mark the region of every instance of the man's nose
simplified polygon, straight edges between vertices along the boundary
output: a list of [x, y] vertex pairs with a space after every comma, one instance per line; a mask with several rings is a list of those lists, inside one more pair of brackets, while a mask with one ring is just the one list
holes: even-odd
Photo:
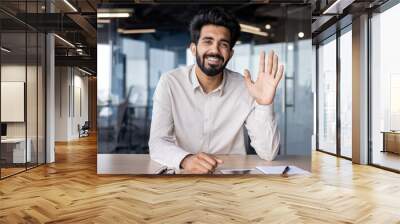
[[210, 51], [211, 53], [220, 54], [218, 43], [215, 43], [211, 45]]

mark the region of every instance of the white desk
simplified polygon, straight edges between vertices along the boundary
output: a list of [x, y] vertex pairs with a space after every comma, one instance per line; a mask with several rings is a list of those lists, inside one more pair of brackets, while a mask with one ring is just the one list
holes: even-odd
[[[149, 154], [97, 154], [97, 173], [100, 174], [154, 174], [163, 166], [158, 163], [150, 159]], [[272, 161], [266, 161], [261, 159], [256, 155], [216, 155], [225, 162], [219, 166], [214, 174], [222, 174], [218, 171], [222, 169], [245, 168], [254, 168], [257, 166], [266, 166], [289, 165], [294, 165], [306, 170], [310, 170], [311, 162], [311, 156], [292, 156], [294, 155], [279, 157]], [[180, 174], [184, 174], [181, 169]]]
[[[30, 138], [27, 138], [25, 143], [25, 138], [4, 138], [6, 139], [1, 139], [2, 148], [3, 147], [13, 147], [12, 150], [12, 163], [20, 163], [31, 162], [31, 156], [32, 158], [31, 149], [32, 142]], [[25, 146], [26, 142], [28, 143], [25, 152]], [[2, 151], [5, 151], [10, 149], [8, 148], [6, 149], [2, 149]]]

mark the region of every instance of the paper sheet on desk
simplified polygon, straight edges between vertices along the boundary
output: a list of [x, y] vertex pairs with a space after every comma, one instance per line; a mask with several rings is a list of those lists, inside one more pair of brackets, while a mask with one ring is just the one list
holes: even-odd
[[[266, 174], [282, 174], [286, 166], [259, 166], [255, 168], [259, 170], [263, 173]], [[307, 171], [300, 168], [296, 166], [289, 166], [290, 169], [289, 170], [287, 174], [289, 175], [300, 174], [309, 174], [311, 173]]]

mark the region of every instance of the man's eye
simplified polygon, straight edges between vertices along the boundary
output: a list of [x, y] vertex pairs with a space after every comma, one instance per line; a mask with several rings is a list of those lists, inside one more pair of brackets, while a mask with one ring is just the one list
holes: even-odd
[[220, 45], [224, 48], [229, 48], [229, 45], [225, 43], [224, 43]]

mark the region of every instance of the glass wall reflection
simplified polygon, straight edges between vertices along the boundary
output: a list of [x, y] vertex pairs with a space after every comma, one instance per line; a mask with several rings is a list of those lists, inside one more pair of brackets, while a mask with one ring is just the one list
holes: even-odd
[[23, 21], [26, 20], [28, 14], [34, 14], [43, 12], [44, 1], [36, 1], [32, 2], [22, 1], [0, 1], [0, 41], [1, 53], [0, 62], [1, 74], [0, 78], [1, 84], [1, 104], [0, 108], [1, 112], [1, 133], [0, 156], [0, 177], [3, 178], [36, 166], [45, 162], [45, 71], [44, 67], [45, 63], [45, 37], [43, 33]]
[[342, 31], [340, 38], [340, 145], [341, 143], [340, 150], [341, 156], [352, 158], [352, 38], [351, 25]]
[[323, 43], [319, 45], [318, 52], [318, 114], [318, 149], [331, 153], [336, 154], [337, 143], [336, 142], [336, 97], [336, 84], [337, 80], [336, 65], [336, 36], [332, 36]]
[[[97, 37], [98, 67], [98, 152], [106, 154], [120, 153], [125, 154], [148, 154], [148, 142], [152, 111], [152, 98], [159, 79], [163, 73], [178, 67], [194, 64], [194, 59], [189, 49], [190, 39], [188, 31], [188, 25], [191, 19], [202, 6], [198, 5], [191, 7], [176, 5], [166, 5], [158, 6], [133, 4], [129, 9], [135, 12], [135, 18], [119, 19], [98, 18], [98, 33]], [[281, 135], [281, 154], [304, 155], [309, 155], [311, 151], [311, 139], [313, 124], [313, 105], [311, 89], [312, 79], [310, 9], [308, 5], [288, 6], [251, 4], [253, 5], [224, 5], [223, 7], [233, 9], [240, 22], [255, 25], [261, 30], [258, 34], [242, 32], [240, 40], [234, 48], [235, 53], [226, 68], [242, 73], [246, 67], [250, 70], [255, 80], [258, 69], [258, 58], [261, 51], [274, 50], [279, 56], [281, 61], [286, 67], [285, 77], [279, 86], [274, 104], [275, 111], [279, 124]], [[99, 11], [119, 7], [108, 4], [99, 7]], [[247, 150], [249, 154], [254, 153], [253, 149], [249, 146]]]
[[372, 38], [371, 61], [372, 68], [371, 81], [371, 120], [372, 160], [373, 164], [397, 170], [400, 170], [400, 102], [399, 98], [400, 94], [400, 65], [397, 59], [397, 55], [400, 49], [398, 42], [400, 37], [400, 33], [398, 29], [393, 29], [397, 24], [400, 19], [400, 4], [398, 4], [381, 13], [375, 13], [371, 19]]

